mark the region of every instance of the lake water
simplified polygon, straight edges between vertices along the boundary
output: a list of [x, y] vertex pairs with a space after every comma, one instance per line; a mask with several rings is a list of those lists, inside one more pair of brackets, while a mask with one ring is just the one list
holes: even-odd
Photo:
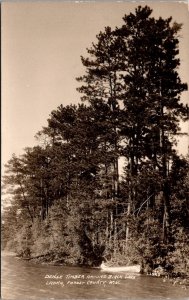
[[163, 282], [162, 278], [157, 278], [132, 274], [112, 273], [106, 273], [98, 269], [60, 266], [43, 265], [21, 260], [7, 253], [3, 253], [1, 261], [2, 274], [1, 287], [2, 299], [59, 299], [182, 299], [189, 299], [189, 290], [185, 290], [178, 286], [173, 286], [172, 284]]

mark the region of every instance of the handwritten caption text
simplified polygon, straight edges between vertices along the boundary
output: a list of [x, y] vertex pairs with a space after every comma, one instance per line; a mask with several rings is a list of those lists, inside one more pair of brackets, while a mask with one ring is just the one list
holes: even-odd
[[51, 286], [60, 286], [64, 287], [65, 286], [84, 285], [88, 286], [99, 285], [103, 286], [110, 285], [119, 285], [121, 284], [121, 280], [126, 279], [135, 279], [135, 276], [129, 275], [123, 275], [115, 274], [117, 275], [109, 274], [96, 275], [86, 274], [69, 274], [65, 275], [59, 274], [46, 274], [44, 277], [46, 281], [46, 285]]

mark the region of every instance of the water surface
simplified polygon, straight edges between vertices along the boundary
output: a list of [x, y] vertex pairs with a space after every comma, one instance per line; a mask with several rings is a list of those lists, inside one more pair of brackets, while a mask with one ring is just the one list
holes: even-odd
[[2, 256], [2, 292], [2, 299], [59, 299], [182, 299], [189, 299], [189, 290], [185, 290], [178, 286], [174, 286], [170, 283], [164, 282], [161, 278], [157, 278], [145, 276], [129, 274], [106, 273], [98, 269], [60, 266], [44, 265], [34, 263], [27, 261], [21, 260], [9, 254], [3, 253]]

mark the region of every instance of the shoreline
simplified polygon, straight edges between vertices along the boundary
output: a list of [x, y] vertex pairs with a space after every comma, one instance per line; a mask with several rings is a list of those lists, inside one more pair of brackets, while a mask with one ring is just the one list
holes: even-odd
[[[74, 264], [63, 262], [63, 258], [62, 260], [50, 260], [50, 254], [46, 254], [40, 255], [33, 257], [23, 257], [12, 251], [2, 250], [1, 251], [1, 256], [7, 257], [8, 256], [14, 257], [21, 260], [29, 261], [34, 263], [38, 263], [42, 265], [57, 266], [77, 267], [85, 267], [92, 268], [101, 269], [99, 265], [99, 267], [80, 264]], [[157, 275], [151, 274], [142, 274], [146, 276], [161, 278], [163, 282], [167, 282], [172, 284], [174, 286], [179, 284], [181, 288], [185, 289], [189, 289], [189, 275], [185, 275], [181, 276], [176, 275], [171, 277], [171, 275], [166, 275], [162, 274]]]

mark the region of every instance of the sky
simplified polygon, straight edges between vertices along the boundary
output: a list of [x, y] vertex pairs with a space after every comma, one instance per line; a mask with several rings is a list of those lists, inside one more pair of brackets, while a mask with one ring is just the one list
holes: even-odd
[[[42, 2], [2, 2], [2, 57], [2, 127], [2, 165], [10, 159], [13, 153], [20, 155], [25, 147], [33, 147], [36, 143], [35, 134], [47, 125], [47, 120], [52, 110], [56, 109], [60, 104], [67, 105], [71, 103], [76, 104], [80, 101], [80, 94], [75, 90], [79, 85], [75, 78], [84, 74], [80, 56], [86, 56], [86, 50], [96, 39], [96, 35], [107, 26], [114, 28], [123, 24], [122, 17], [131, 12], [138, 6], [138, 2], [129, 3], [119, 2], [94, 2], [90, 3], [58, 2], [54, 1]], [[153, 16], [166, 18], [172, 16], [175, 21], [184, 25], [180, 35], [180, 54], [181, 64], [179, 73], [183, 82], [189, 83], [189, 18], [188, 7], [186, 3], [154, 2], [142, 2], [141, 5], [149, 5], [153, 10]], [[184, 136], [179, 143], [179, 152], [186, 155], [189, 139]], [[181, 99], [185, 104], [189, 102], [189, 92], [184, 92]], [[188, 132], [189, 127], [187, 123], [181, 126], [184, 131]]]

